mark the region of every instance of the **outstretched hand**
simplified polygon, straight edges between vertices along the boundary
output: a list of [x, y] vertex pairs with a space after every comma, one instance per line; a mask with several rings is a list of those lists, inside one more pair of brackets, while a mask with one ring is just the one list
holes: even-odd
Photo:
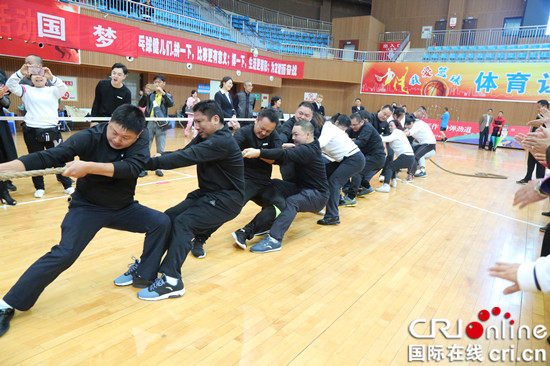
[[537, 193], [534, 189], [535, 186], [538, 182], [538, 180], [532, 180], [515, 193], [513, 204], [514, 206], [519, 205], [520, 209], [532, 203], [549, 198], [545, 197]]
[[503, 294], [511, 294], [515, 292], [520, 291], [520, 288], [517, 279], [517, 274], [520, 264], [513, 264], [497, 262], [494, 266], [489, 268], [489, 274], [491, 277], [495, 277], [504, 279], [513, 282], [514, 284], [504, 289]]

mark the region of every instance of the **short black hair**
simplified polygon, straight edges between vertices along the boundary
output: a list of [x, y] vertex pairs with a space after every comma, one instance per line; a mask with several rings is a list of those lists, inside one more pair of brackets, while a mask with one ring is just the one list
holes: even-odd
[[278, 123], [279, 121], [278, 115], [276, 111], [275, 113], [275, 110], [266, 108], [266, 109], [261, 110], [259, 114], [258, 115], [258, 121], [264, 118], [267, 118], [270, 122], [274, 123]]
[[276, 102], [282, 99], [281, 97], [277, 96], [273, 96], [271, 99], [270, 105], [273, 106], [274, 106]]
[[166, 82], [166, 77], [164, 75], [160, 74], [156, 74], [153, 79], [153, 81], [157, 79], [159, 79], [163, 82]]
[[383, 110], [387, 108], [393, 113], [393, 109], [394, 110], [392, 106], [390, 105], [386, 105], [382, 107], [381, 110]]
[[493, 109], [491, 108], [489, 108], [488, 111], [493, 111]]
[[363, 119], [362, 115], [359, 113], [354, 113], [350, 115], [350, 120], [353, 119], [357, 120], [358, 121], [362, 121]]
[[537, 103], [541, 104], [544, 107], [549, 108], [549, 104], [548, 100], [544, 99], [542, 99], [537, 102]]
[[191, 91], [191, 95], [197, 92], [198, 91], [194, 89]]
[[403, 116], [406, 113], [404, 109], [400, 107], [394, 109], [393, 114], [399, 117]]
[[338, 117], [337, 121], [339, 126], [342, 126], [348, 128], [350, 127], [351, 123], [350, 117], [344, 114], [342, 114]]
[[218, 116], [222, 125], [225, 125], [225, 122], [222, 111], [218, 104], [213, 100], [205, 100], [198, 103], [193, 106], [193, 112], [199, 112], [205, 115], [210, 120], [216, 115]]
[[298, 107], [299, 108], [303, 106], [310, 109], [313, 113], [314, 111], [314, 109], [313, 104], [307, 101], [304, 101], [300, 103]]
[[334, 123], [336, 122], [338, 118], [341, 114], [339, 113], [335, 113], [337, 114], [333, 114], [330, 119], [331, 122]]
[[111, 117], [110, 121], [115, 122], [123, 127], [127, 130], [139, 134], [145, 128], [146, 124], [145, 116], [141, 109], [134, 105], [128, 104], [123, 104], [115, 109]]
[[444, 107], [445, 111], [448, 111], [448, 107]]
[[313, 124], [311, 122], [304, 120], [300, 120], [295, 122], [294, 127], [299, 126], [301, 127], [303, 132], [308, 133], [308, 132], [312, 134], [313, 134], [314, 130]]
[[355, 100], [357, 100], [361, 101], [361, 98], [355, 98]]
[[124, 74], [126, 75], [128, 74], [128, 70], [126, 66], [124, 64], [120, 63], [116, 63], [112, 66], [111, 70], [114, 70], [116, 68], [120, 68], [122, 69]]
[[426, 107], [425, 107], [421, 105], [421, 106], [418, 107], [417, 110], [421, 109], [422, 110], [425, 112], [427, 112], [427, 111]]
[[365, 110], [361, 110], [358, 112], [362, 119], [366, 122], [370, 122], [370, 113]]

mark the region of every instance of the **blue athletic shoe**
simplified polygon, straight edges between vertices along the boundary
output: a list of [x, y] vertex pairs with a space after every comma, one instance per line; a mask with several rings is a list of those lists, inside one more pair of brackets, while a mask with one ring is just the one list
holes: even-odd
[[276, 251], [280, 251], [282, 246], [282, 242], [275, 239], [268, 234], [261, 241], [254, 245], [250, 248], [250, 251], [256, 253], [264, 253]]
[[118, 277], [114, 280], [114, 284], [117, 286], [125, 286], [132, 285], [133, 283], [133, 276], [136, 272], [139, 264], [140, 262], [138, 258], [132, 257], [132, 260], [134, 260], [134, 263], [127, 264], [129, 269], [126, 272]]
[[138, 298], [144, 300], [151, 301], [155, 301], [170, 298], [180, 297], [184, 295], [185, 291], [184, 285], [181, 279], [178, 279], [178, 283], [174, 286], [170, 285], [166, 280], [165, 274], [161, 278], [157, 278], [153, 284], [146, 288], [138, 292]]

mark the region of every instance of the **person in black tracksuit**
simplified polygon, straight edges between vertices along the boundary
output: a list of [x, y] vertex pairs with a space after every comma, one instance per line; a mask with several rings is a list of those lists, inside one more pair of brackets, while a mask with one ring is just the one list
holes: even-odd
[[[385, 105], [381, 110], [376, 113], [370, 113], [366, 111], [361, 111], [360, 113], [364, 120], [368, 120], [375, 128], [380, 135], [385, 136], [390, 135], [388, 119], [389, 120], [392, 116], [394, 112], [392, 105]], [[387, 162], [393, 161], [394, 156], [394, 152], [388, 144], [386, 144], [386, 150], [387, 154], [386, 159]], [[384, 176], [385, 174], [384, 168], [380, 175]]]
[[166, 153], [159, 157], [153, 157], [147, 165], [148, 170], [169, 169], [197, 165], [198, 189], [188, 194], [185, 200], [165, 212], [172, 220], [172, 231], [167, 253], [159, 269], [163, 276], [147, 289], [140, 291], [138, 297], [144, 300], [159, 300], [183, 295], [184, 289], [181, 277], [181, 268], [189, 252], [198, 258], [203, 258], [205, 254], [203, 244], [221, 225], [237, 216], [243, 207], [245, 190], [243, 157], [238, 145], [224, 121], [223, 113], [218, 105], [212, 100], [198, 102], [193, 108], [194, 120], [197, 125], [199, 134], [183, 149]]
[[296, 121], [293, 131], [293, 138], [294, 144], [284, 144], [282, 149], [247, 149], [243, 151], [244, 158], [261, 158], [273, 160], [278, 164], [290, 161], [294, 163], [296, 169], [294, 182], [275, 180], [275, 184], [286, 199], [286, 207], [276, 219], [273, 224], [268, 235], [262, 240], [250, 248], [252, 252], [263, 253], [280, 250], [282, 241], [285, 234], [298, 212], [318, 212], [326, 205], [329, 195], [329, 191], [325, 165], [322, 159], [322, 151], [318, 142], [313, 135], [314, 131], [312, 125], [308, 120]]
[[[275, 188], [271, 179], [272, 169], [272, 164], [260, 158], [248, 159], [244, 160], [245, 172], [245, 195], [244, 204], [251, 200], [263, 208], [245, 227], [235, 231], [232, 235], [238, 248], [247, 249], [246, 241], [269, 230], [278, 214], [286, 207], [285, 199]], [[278, 115], [273, 109], [267, 109], [260, 112], [254, 125], [247, 125], [239, 130], [233, 135], [241, 150], [248, 148], [265, 149], [281, 148], [281, 142], [278, 134], [275, 129], [278, 122]]]
[[369, 121], [363, 119], [359, 113], [355, 113], [350, 116], [350, 127], [347, 131], [348, 135], [357, 145], [365, 157], [365, 165], [362, 172], [352, 177], [351, 182], [344, 190], [345, 194], [351, 199], [355, 198], [359, 191], [359, 196], [363, 196], [370, 193], [374, 192], [374, 188], [371, 188], [370, 181], [374, 175], [384, 167], [386, 156], [383, 143], [379, 133]]
[[[72, 265], [100, 229], [104, 227], [133, 232], [146, 233], [142, 256], [132, 267], [127, 285], [132, 284], [136, 287], [147, 287], [157, 276], [159, 265], [171, 227], [170, 220], [165, 214], [141, 205], [133, 199], [138, 175], [149, 158], [148, 139], [144, 115], [138, 107], [130, 105], [123, 105], [115, 110], [109, 123], [102, 123], [88, 129], [80, 131], [61, 144], [51, 149], [30, 154], [8, 163], [0, 164], [0, 173], [31, 170], [62, 166], [68, 162], [64, 175], [77, 178], [76, 189], [72, 196], [67, 213], [61, 226], [61, 239], [58, 245], [53, 246], [50, 251], [32, 264], [0, 302], [0, 335], [9, 328], [9, 320], [13, 314], [13, 308], [24, 311], [30, 309], [47, 286]], [[72, 161], [78, 155], [80, 160]]]
[[297, 121], [304, 120], [310, 121], [311, 124], [314, 130], [314, 137], [318, 138], [320, 134], [320, 130], [312, 119], [313, 117], [314, 108], [312, 104], [308, 102], [303, 102], [299, 104], [294, 116], [288, 119], [283, 125], [280, 133], [280, 137], [283, 144], [292, 141], [292, 131], [294, 126]]

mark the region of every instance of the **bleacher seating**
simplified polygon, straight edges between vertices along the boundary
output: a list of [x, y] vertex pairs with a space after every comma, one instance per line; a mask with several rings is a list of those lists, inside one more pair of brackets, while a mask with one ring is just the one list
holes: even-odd
[[[173, 28], [203, 35], [231, 42], [236, 42], [229, 29], [219, 26], [207, 23], [205, 19], [201, 16], [198, 6], [186, 0], [152, 0], [151, 3], [153, 9], [150, 16], [144, 11], [145, 7], [122, 0], [97, 0], [98, 9], [104, 12], [111, 13], [139, 20], [149, 21], [153, 23]], [[67, 2], [79, 3], [79, 0], [63, 0]]]
[[[313, 54], [313, 50], [303, 47], [328, 47], [330, 43], [329, 35], [305, 32], [298, 32], [288, 29], [283, 28], [279, 25], [256, 22], [244, 16], [236, 15], [232, 15], [232, 26], [236, 29], [250, 35], [256, 35], [267, 40], [284, 45], [281, 52], [290, 53], [300, 53]], [[274, 50], [274, 45], [268, 43], [268, 50]], [[280, 46], [276, 48], [281, 50]]]
[[[138, 20], [149, 21], [153, 23], [231, 42], [237, 42], [230, 30], [224, 27], [208, 23], [202, 15], [198, 5], [186, 0], [151, 0], [151, 4], [154, 9], [150, 12], [146, 12], [144, 7], [133, 2], [124, 0], [97, 0], [96, 4], [100, 11], [116, 14]], [[327, 48], [330, 44], [330, 35], [313, 32], [301, 32], [281, 27], [280, 25], [258, 22], [241, 15], [231, 15], [231, 27], [247, 35], [260, 37], [268, 41], [266, 45], [268, 51], [306, 55], [313, 55], [315, 47]], [[60, 0], [66, 2], [78, 3], [82, 0]]]
[[459, 63], [464, 62], [547, 62], [550, 58], [550, 44], [517, 44], [515, 45], [492, 45], [470, 46], [431, 46], [427, 47], [422, 59], [428, 62], [455, 62]]

